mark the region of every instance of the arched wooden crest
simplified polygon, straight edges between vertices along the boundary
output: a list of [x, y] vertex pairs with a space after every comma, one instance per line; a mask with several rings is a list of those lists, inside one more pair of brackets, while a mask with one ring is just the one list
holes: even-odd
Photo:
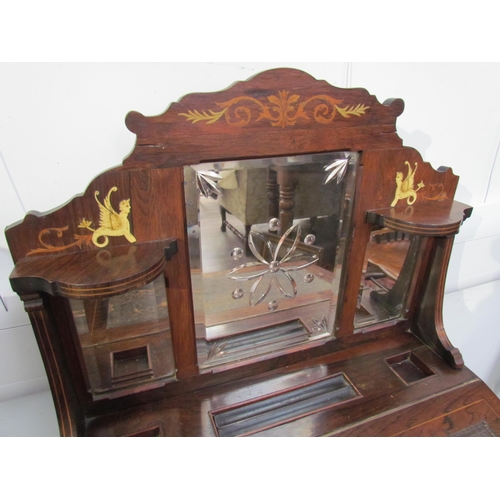
[[160, 115], [148, 118], [137, 112], [128, 113], [125, 124], [137, 137], [136, 147], [123, 164], [127, 167], [172, 166], [219, 159], [221, 155], [227, 158], [276, 156], [344, 149], [358, 150], [401, 146], [401, 139], [397, 136], [395, 122], [405, 107], [402, 99], [391, 99], [382, 104], [364, 89], [342, 89], [315, 79], [303, 71], [291, 69], [276, 69], [261, 73], [244, 82], [239, 82], [220, 92], [187, 95]]

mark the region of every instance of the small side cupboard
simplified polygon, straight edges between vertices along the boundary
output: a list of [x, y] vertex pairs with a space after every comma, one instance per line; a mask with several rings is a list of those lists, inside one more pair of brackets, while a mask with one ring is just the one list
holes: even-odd
[[381, 103], [364, 89], [340, 89], [298, 70], [275, 68], [217, 93], [188, 94], [161, 115], [150, 117], [130, 111], [125, 124], [136, 136], [136, 146], [122, 165], [102, 173], [91, 182], [84, 194], [46, 214], [31, 213], [5, 231], [15, 265], [9, 281], [28, 312], [47, 372], [62, 436], [494, 436], [500, 433], [500, 401], [464, 364], [461, 354], [448, 340], [442, 321], [444, 285], [454, 237], [473, 209], [454, 200], [458, 179], [449, 168], [433, 169], [416, 150], [402, 145], [395, 124], [405, 105], [400, 98]]

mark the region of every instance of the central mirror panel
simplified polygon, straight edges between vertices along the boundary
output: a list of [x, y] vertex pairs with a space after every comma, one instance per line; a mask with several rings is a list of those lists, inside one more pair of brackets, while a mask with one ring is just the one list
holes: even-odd
[[334, 152], [310, 155], [218, 162], [188, 166], [184, 168], [187, 222], [199, 365], [201, 370], [246, 360], [319, 343], [333, 338], [334, 327], [346, 238], [350, 227], [355, 178], [360, 155], [355, 152]]

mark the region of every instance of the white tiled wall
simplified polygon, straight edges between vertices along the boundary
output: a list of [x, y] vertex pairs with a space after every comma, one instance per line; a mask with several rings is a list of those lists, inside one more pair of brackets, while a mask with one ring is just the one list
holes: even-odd
[[[500, 157], [498, 150], [500, 139], [500, 63], [271, 63], [138, 63], [0, 64], [0, 226], [4, 227], [22, 218], [27, 211], [46, 211], [62, 204], [85, 189], [91, 179], [104, 170], [119, 164], [134, 147], [134, 136], [125, 128], [124, 119], [128, 111], [135, 110], [147, 115], [160, 114], [172, 103], [187, 93], [217, 91], [266, 69], [277, 67], [296, 67], [339, 87], [365, 87], [382, 102], [394, 96], [405, 100], [405, 110], [396, 125], [405, 145], [415, 147], [433, 167], [450, 166], [460, 178], [457, 199], [475, 207], [472, 218], [467, 221], [457, 238], [450, 265], [446, 289], [444, 317], [448, 336], [461, 351], [468, 366], [500, 395]], [[21, 304], [7, 284], [12, 262], [2, 231], [0, 235], [0, 293], [9, 311], [0, 303], [0, 435], [42, 435], [44, 430], [29, 431], [30, 421], [25, 414], [48, 405], [47, 381], [36, 343]], [[12, 402], [16, 397], [27, 427], [3, 425], [12, 421]], [[50, 428], [48, 434], [56, 431], [55, 415], [49, 408], [42, 419]]]

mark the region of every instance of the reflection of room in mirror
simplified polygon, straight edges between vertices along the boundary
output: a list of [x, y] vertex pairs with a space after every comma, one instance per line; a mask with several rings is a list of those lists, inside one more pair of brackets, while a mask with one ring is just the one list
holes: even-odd
[[164, 276], [161, 275], [152, 282], [122, 294], [92, 299], [71, 299], [69, 302], [82, 352], [84, 363], [89, 367], [89, 383], [93, 395], [104, 394], [120, 389], [133, 386], [139, 382], [162, 380], [175, 375], [174, 362], [171, 352], [171, 336]]
[[401, 317], [404, 313], [404, 307], [407, 300], [415, 262], [415, 255], [419, 241], [417, 237], [411, 237], [404, 233], [387, 229], [376, 229], [372, 231], [370, 240], [367, 246], [354, 324], [355, 328], [361, 328]]
[[[210, 358], [216, 356], [218, 363], [235, 359], [235, 340], [239, 339], [238, 348], [240, 359], [306, 342], [318, 341], [332, 336], [344, 243], [352, 205], [351, 198], [358, 155], [352, 151], [302, 156], [223, 162], [185, 167], [185, 189], [188, 219], [188, 232], [200, 363], [210, 363]], [[232, 344], [233, 352], [227, 352]]]

